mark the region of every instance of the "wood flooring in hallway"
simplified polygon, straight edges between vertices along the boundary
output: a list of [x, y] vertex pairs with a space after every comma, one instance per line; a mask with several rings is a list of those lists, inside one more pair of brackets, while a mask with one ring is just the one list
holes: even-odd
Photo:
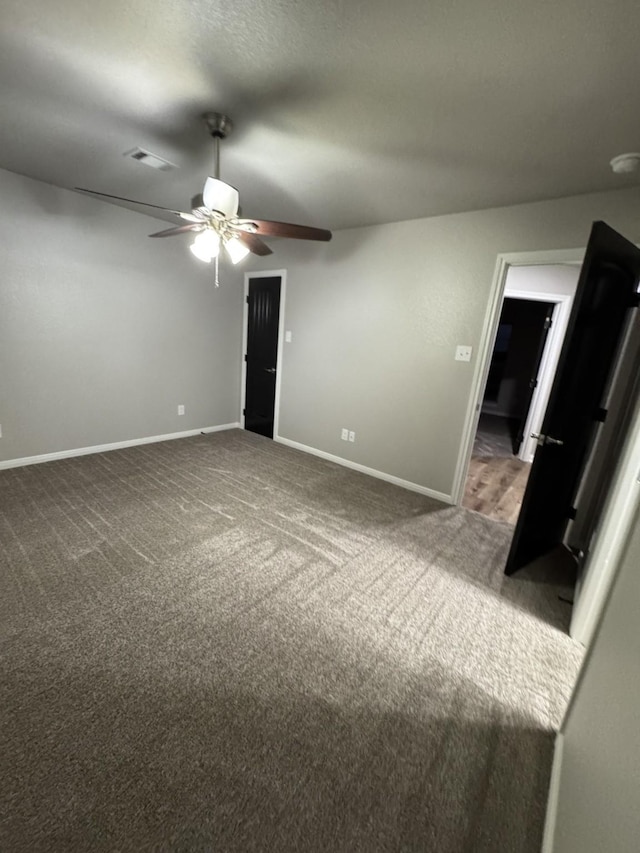
[[530, 470], [531, 464], [520, 460], [517, 456], [474, 456], [471, 461], [462, 504], [466, 508], [477, 511], [490, 518], [515, 525], [520, 509]]

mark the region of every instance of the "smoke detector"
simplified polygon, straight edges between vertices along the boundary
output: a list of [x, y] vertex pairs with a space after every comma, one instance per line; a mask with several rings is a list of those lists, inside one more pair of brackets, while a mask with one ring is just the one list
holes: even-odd
[[614, 173], [619, 174], [627, 174], [636, 172], [640, 166], [640, 153], [627, 153], [616, 156], [610, 161], [610, 165]]

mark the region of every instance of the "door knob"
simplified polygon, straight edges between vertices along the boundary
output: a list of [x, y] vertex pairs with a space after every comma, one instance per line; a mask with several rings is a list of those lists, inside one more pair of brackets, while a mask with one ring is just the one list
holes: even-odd
[[535, 433], [531, 433], [532, 438], [536, 439], [538, 445], [541, 446], [547, 444], [559, 445], [561, 446], [565, 443], [561, 440], [543, 434]]
[[265, 372], [272, 374], [275, 374], [276, 372], [276, 368], [274, 367], [270, 368], [264, 368]]

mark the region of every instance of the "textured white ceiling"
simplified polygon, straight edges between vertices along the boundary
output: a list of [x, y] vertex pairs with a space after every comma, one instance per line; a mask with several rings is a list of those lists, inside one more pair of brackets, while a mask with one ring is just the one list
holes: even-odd
[[[638, 183], [640, 176], [613, 176], [607, 164], [612, 155], [640, 149], [638, 97], [640, 7], [635, 0], [536, 0], [268, 0], [111, 0], [107, 3], [82, 0], [4, 0], [0, 12], [0, 166], [65, 187], [84, 186], [170, 207], [185, 208], [212, 169], [212, 145], [199, 116], [208, 109], [228, 112], [237, 127], [222, 150], [222, 177], [239, 188], [244, 215], [295, 221], [334, 229], [569, 195]], [[174, 172], [156, 172], [121, 155], [139, 145], [179, 165]]]

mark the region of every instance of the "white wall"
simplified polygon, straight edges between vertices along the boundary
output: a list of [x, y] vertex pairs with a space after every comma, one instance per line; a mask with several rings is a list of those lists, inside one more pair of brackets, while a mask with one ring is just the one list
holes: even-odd
[[[293, 342], [285, 345], [279, 433], [282, 437], [451, 496], [473, 383], [477, 355], [498, 254], [585, 246], [593, 220], [602, 219], [634, 241], [640, 239], [640, 191], [635, 189], [337, 232], [331, 243], [314, 245], [291, 241], [274, 242], [275, 255], [252, 263], [255, 270], [288, 268], [288, 286], [285, 326], [293, 332]], [[475, 356], [470, 364], [453, 361], [456, 344], [472, 344]], [[340, 440], [340, 427], [356, 430], [356, 442], [350, 445]]]
[[555, 853], [630, 853], [639, 849], [640, 829], [640, 679], [637, 674], [640, 657], [640, 634], [638, 618], [640, 607], [640, 526], [637, 516], [620, 563], [617, 577], [562, 728], [563, 741], [562, 762], [559, 769], [557, 809], [554, 826], [548, 826], [549, 842], [546, 849]]
[[[238, 421], [242, 292], [224, 281], [217, 291], [212, 285], [212, 269], [194, 260], [180, 237], [150, 241], [147, 235], [162, 228], [163, 222], [5, 171], [0, 171], [0, 382], [0, 461], [212, 426]], [[176, 415], [179, 402], [187, 407], [185, 417]]]
[[[416, 484], [441, 495], [451, 495], [497, 254], [585, 245], [593, 219], [603, 219], [633, 240], [640, 239], [640, 190], [631, 190], [342, 231], [328, 245], [273, 239], [274, 254], [238, 269], [224, 268], [221, 289], [211, 287], [211, 268], [195, 263], [178, 238], [150, 242], [146, 235], [162, 226], [155, 220], [6, 172], [0, 174], [2, 194], [0, 262], [2, 277], [0, 296], [0, 420], [5, 438], [0, 439], [0, 460], [237, 421], [239, 406], [243, 271], [288, 268], [285, 326], [293, 331], [293, 341], [284, 348], [279, 432], [281, 437]], [[459, 342], [474, 346], [472, 363], [454, 362], [454, 349]], [[357, 431], [354, 445], [339, 440], [341, 426]], [[175, 415], [178, 402], [188, 406], [185, 419]]]
[[[508, 269], [505, 292], [517, 298], [520, 294], [537, 293], [572, 296], [575, 291], [580, 269], [580, 265], [556, 264], [551, 264], [540, 266], [513, 266]], [[522, 298], [527, 298], [525, 294]]]

